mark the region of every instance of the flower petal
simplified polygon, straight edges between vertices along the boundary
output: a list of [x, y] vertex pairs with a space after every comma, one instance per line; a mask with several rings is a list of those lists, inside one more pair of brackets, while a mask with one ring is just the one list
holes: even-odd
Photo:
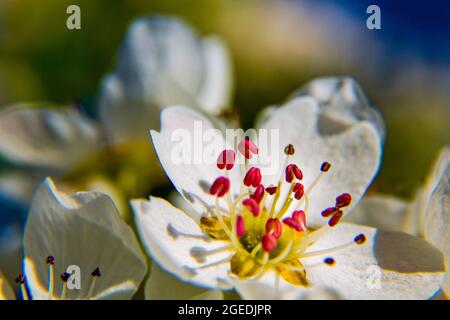
[[[424, 233], [425, 239], [429, 241], [438, 248], [445, 254], [447, 263], [447, 270], [449, 270], [450, 265], [450, 187], [449, 183], [450, 171], [450, 148], [446, 147], [441, 153], [436, 164], [431, 177], [427, 184], [426, 189], [430, 191], [425, 210], [424, 225]], [[449, 271], [447, 273], [443, 288], [446, 293], [450, 293], [450, 280]]]
[[0, 300], [15, 300], [15, 295], [13, 291], [8, 282], [1, 272], [0, 273]]
[[346, 222], [351, 222], [356, 224], [369, 226], [386, 231], [399, 231], [408, 232], [408, 226], [410, 207], [409, 203], [401, 199], [394, 196], [382, 195], [372, 195], [370, 196], [365, 196], [360, 202], [352, 211], [348, 218], [346, 218]]
[[308, 224], [312, 226], [323, 225], [328, 221], [320, 216], [322, 210], [335, 204], [335, 198], [342, 193], [350, 193], [352, 197], [352, 204], [346, 208], [346, 213], [357, 203], [371, 182], [378, 170], [381, 153], [380, 137], [372, 124], [366, 120], [347, 124], [337, 132], [324, 131], [321, 126], [329, 126], [322, 122], [323, 114], [316, 100], [311, 97], [299, 97], [274, 111], [260, 123], [260, 128], [268, 130], [279, 130], [279, 145], [278, 150], [270, 150], [271, 145], [264, 145], [264, 141], [260, 142], [260, 149], [268, 149], [264, 152], [268, 158], [264, 159], [261, 153], [262, 161], [267, 162], [271, 158], [279, 169], [277, 173], [267, 175], [263, 181], [267, 184], [274, 184], [283, 171], [281, 166], [285, 158], [284, 147], [292, 143], [296, 151], [291, 159], [291, 163], [295, 163], [302, 169], [304, 176], [303, 182], [307, 190], [320, 172], [321, 164], [326, 161], [331, 163], [331, 169], [325, 173], [316, 187], [309, 195], [310, 205], [308, 216]]
[[223, 107], [226, 101], [221, 101], [229, 90], [228, 62], [226, 54], [219, 43], [210, 41], [202, 42], [190, 28], [179, 19], [159, 16], [139, 19], [132, 24], [122, 45], [119, 54], [119, 60], [116, 68], [103, 82], [100, 102], [101, 118], [113, 140], [119, 142], [132, 139], [146, 139], [149, 128], [158, 128], [158, 112], [164, 107], [175, 104], [184, 104], [214, 112], [219, 112], [219, 107]]
[[229, 244], [223, 241], [213, 240], [205, 236], [195, 221], [163, 199], [151, 196], [150, 201], [140, 200], [133, 200], [131, 204], [134, 211], [137, 227], [142, 240], [149, 254], [159, 265], [163, 269], [183, 281], [207, 288], [229, 288], [228, 279], [230, 251], [226, 249], [220, 250]]
[[[351, 243], [356, 235], [363, 233], [367, 239], [365, 244], [361, 246], [356, 246], [323, 256], [305, 258], [301, 261], [306, 267], [307, 276], [312, 285], [329, 286], [337, 289], [344, 299], [426, 299], [432, 297], [438, 290], [444, 275], [445, 266], [444, 259], [440, 251], [425, 241], [404, 233], [379, 231], [372, 228], [343, 223], [331, 229], [314, 244], [308, 251], [313, 252], [330, 248], [340, 244]], [[323, 265], [308, 268], [308, 265], [320, 264], [326, 256], [330, 256], [336, 261], [334, 266]]]
[[[54, 296], [58, 297], [62, 286], [59, 276], [71, 265], [79, 266], [81, 273], [81, 290], [67, 290], [67, 298], [72, 299], [78, 298], [85, 299], [105, 298], [110, 299], [123, 299], [130, 298], [136, 291], [146, 272], [146, 263], [136, 238], [130, 227], [121, 219], [118, 211], [109, 197], [103, 194], [95, 192], [76, 193], [71, 195], [58, 191], [51, 180], [47, 179], [38, 189], [32, 201], [24, 238], [25, 261], [24, 266], [28, 285], [34, 299], [47, 299], [48, 267], [46, 263], [47, 256], [54, 256], [55, 289]], [[93, 291], [89, 293], [93, 278], [90, 273], [99, 266], [102, 276], [96, 281], [96, 285]]]
[[8, 159], [20, 164], [55, 169], [65, 169], [78, 162], [96, 149], [99, 145], [99, 131], [94, 123], [74, 110], [31, 109], [26, 106], [14, 106], [0, 112], [0, 153]]
[[211, 300], [223, 299], [223, 293], [219, 290], [206, 290], [202, 288], [188, 284], [179, 280], [174, 276], [164, 271], [154, 262], [151, 267], [150, 275], [145, 286], [145, 296], [147, 300], [185, 300], [189, 299], [202, 300], [206, 299]]
[[[209, 188], [216, 178], [224, 174], [216, 165], [218, 155], [225, 149], [232, 149], [224, 140], [222, 132], [216, 128], [207, 118], [186, 107], [180, 106], [165, 108], [161, 114], [161, 132], [151, 131], [152, 140], [159, 159], [164, 170], [178, 191], [194, 208], [197, 213], [197, 217], [204, 213], [215, 204], [215, 197], [209, 194]], [[231, 183], [230, 190], [231, 194], [238, 194], [241, 183], [239, 169], [235, 167], [228, 175]]]
[[[356, 124], [360, 121], [368, 121], [375, 127], [382, 141], [384, 140], [385, 134], [385, 127], [384, 122], [380, 114], [375, 108], [371, 107], [367, 98], [359, 84], [352, 77], [320, 77], [311, 81], [294, 93], [291, 97], [310, 96], [315, 98], [319, 103], [321, 110], [321, 114], [322, 120], [328, 120], [329, 123], [326, 129], [338, 129], [340, 126], [344, 128], [351, 124]], [[330, 123], [334, 123], [333, 127]]]

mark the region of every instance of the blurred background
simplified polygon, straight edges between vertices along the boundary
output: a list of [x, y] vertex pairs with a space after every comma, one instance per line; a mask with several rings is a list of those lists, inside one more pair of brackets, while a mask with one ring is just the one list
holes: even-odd
[[[27, 101], [59, 106], [75, 102], [92, 116], [96, 115], [96, 104], [101, 78], [115, 66], [117, 50], [131, 21], [135, 18], [155, 13], [177, 15], [193, 26], [200, 35], [214, 33], [220, 35], [229, 47], [234, 64], [235, 98], [233, 105], [238, 110], [245, 127], [251, 126], [256, 112], [269, 104], [280, 103], [292, 92], [313, 78], [326, 75], [350, 75], [360, 83], [372, 104], [380, 109], [386, 123], [387, 132], [381, 170], [369, 192], [382, 192], [410, 198], [422, 183], [439, 149], [450, 141], [450, 2], [430, 0], [402, 4], [398, 1], [366, 1], [234, 0], [182, 0], [160, 1], [124, 0], [120, 1], [100, 0], [0, 0], [0, 109], [13, 103]], [[66, 7], [75, 3], [81, 7], [81, 30], [70, 31], [66, 27]], [[377, 4], [381, 9], [381, 30], [367, 30], [366, 25], [366, 9], [371, 4]], [[5, 210], [10, 210], [13, 204], [0, 200]], [[5, 161], [0, 164], [0, 169], [9, 165]]]

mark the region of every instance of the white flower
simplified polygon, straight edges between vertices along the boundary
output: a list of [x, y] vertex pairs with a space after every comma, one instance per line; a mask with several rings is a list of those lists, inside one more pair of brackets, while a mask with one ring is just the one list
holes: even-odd
[[229, 106], [229, 101], [231, 90], [231, 71], [229, 58], [226, 48], [219, 38], [213, 37], [201, 39], [184, 23], [179, 19], [160, 16], [149, 18], [142, 18], [132, 24], [119, 53], [119, 60], [114, 72], [107, 76], [102, 85], [100, 104], [101, 117], [114, 141], [120, 141], [138, 138], [147, 139], [148, 128], [157, 128], [159, 123], [159, 113], [162, 108], [174, 104], [186, 104], [212, 114], [218, 114]]
[[[82, 192], [69, 195], [57, 190], [52, 181], [48, 178], [38, 189], [33, 198], [24, 237], [24, 273], [19, 275], [15, 281], [21, 285], [22, 297], [26, 299], [130, 299], [136, 291], [146, 272], [146, 262], [135, 236], [131, 229], [121, 218], [118, 211], [109, 197], [98, 192]], [[68, 282], [75, 281], [79, 275], [80, 285], [78, 289], [69, 287]], [[70, 266], [79, 266], [79, 272], [72, 274], [68, 271]]]
[[[441, 253], [425, 242], [403, 234], [379, 232], [375, 229], [338, 222], [360, 199], [378, 169], [381, 154], [380, 135], [372, 122], [355, 118], [351, 122], [348, 117], [329, 117], [325, 107], [312, 97], [302, 96], [277, 109], [272, 107], [260, 119], [260, 128], [279, 130], [280, 150], [270, 150], [269, 159], [279, 159], [277, 173], [271, 173], [255, 164], [234, 166], [227, 162], [234, 169], [221, 171], [216, 163], [180, 164], [174, 161], [173, 150], [178, 147], [171, 134], [180, 129], [193, 135], [200, 126], [204, 133], [213, 128], [211, 122], [192, 110], [181, 106], [166, 108], [161, 115], [161, 132], [152, 131], [153, 144], [164, 169], [178, 191], [194, 207], [194, 213], [185, 213], [159, 198], [150, 196], [150, 201], [136, 200], [132, 202], [139, 231], [150, 255], [162, 268], [184, 281], [206, 288], [225, 289], [235, 287], [243, 298], [277, 298], [304, 296], [311, 287], [320, 290], [335, 289], [344, 298], [356, 299], [395, 298], [428, 298], [437, 290], [442, 277], [443, 261]], [[257, 136], [258, 146], [250, 140], [242, 141], [240, 158], [249, 152], [262, 163], [264, 151], [269, 145]], [[372, 267], [378, 267], [382, 289], [369, 289], [367, 277]], [[223, 139], [214, 142], [228, 150], [238, 150]]]
[[419, 236], [439, 248], [446, 255], [447, 270], [447, 274], [442, 287], [447, 294], [450, 293], [450, 280], [448, 264], [450, 260], [450, 223], [449, 219], [450, 211], [450, 191], [449, 187], [450, 167], [450, 149], [447, 145], [440, 153], [435, 164], [432, 169], [423, 188], [418, 192], [416, 198], [409, 202], [393, 196], [381, 195], [366, 197], [357, 208], [354, 215], [351, 216], [352, 221], [386, 230], [395, 230], [407, 232]]

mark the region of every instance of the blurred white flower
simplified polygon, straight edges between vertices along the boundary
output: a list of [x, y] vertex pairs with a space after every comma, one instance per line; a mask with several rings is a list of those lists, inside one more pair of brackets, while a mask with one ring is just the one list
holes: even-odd
[[[439, 250], [416, 238], [395, 233], [383, 233], [375, 229], [338, 222], [360, 199], [378, 169], [381, 152], [380, 130], [369, 120], [357, 118], [356, 109], [341, 117], [329, 117], [328, 109], [310, 95], [291, 100], [281, 108], [270, 108], [259, 119], [259, 128], [278, 129], [281, 149], [279, 158], [272, 152], [271, 159], [287, 159], [277, 164], [279, 169], [276, 174], [269, 174], [262, 169], [245, 167], [242, 173], [230, 159], [228, 164], [235, 169], [221, 173], [222, 164], [175, 164], [172, 151], [176, 144], [171, 138], [174, 131], [180, 128], [194, 135], [195, 123], [201, 123], [204, 132], [214, 127], [208, 119], [185, 107], [173, 107], [163, 110], [161, 132], [152, 131], [153, 144], [164, 169], [178, 191], [195, 210], [185, 213], [158, 197], [150, 197], [150, 201], [136, 200], [132, 202], [139, 231], [150, 255], [162, 268], [184, 281], [206, 288], [223, 289], [235, 288], [244, 299], [282, 298], [308, 296], [308, 290], [336, 290], [343, 298], [358, 299], [428, 298], [436, 291], [443, 276], [443, 258]], [[373, 265], [379, 266], [383, 289], [373, 290], [367, 286], [366, 271]], [[240, 149], [243, 158], [247, 152], [254, 153], [269, 147], [260, 139], [257, 147], [249, 140], [243, 140]], [[227, 150], [236, 150], [235, 146], [223, 141]], [[348, 121], [351, 115], [355, 121]]]
[[385, 230], [393, 230], [406, 232], [415, 235], [417, 235], [439, 248], [446, 255], [447, 270], [447, 274], [442, 287], [447, 294], [450, 293], [450, 278], [448, 269], [448, 265], [450, 260], [450, 223], [449, 219], [450, 211], [450, 191], [449, 187], [450, 171], [450, 149], [447, 145], [440, 153], [428, 177], [424, 186], [417, 194], [415, 198], [409, 202], [394, 196], [384, 195], [367, 196], [355, 210], [350, 220], [358, 223], [379, 228]]
[[218, 115], [229, 106], [232, 82], [231, 77], [231, 66], [228, 53], [223, 43], [218, 37], [199, 38], [190, 27], [178, 19], [159, 16], [151, 18], [141, 18], [132, 24], [119, 53], [119, 60], [115, 70], [104, 79], [100, 100], [101, 118], [114, 142], [139, 138], [148, 139], [148, 128], [157, 128], [159, 124], [159, 113], [162, 108], [175, 104], [185, 104], [211, 114]]
[[[82, 192], [69, 195], [57, 190], [50, 178], [41, 184], [33, 198], [24, 237], [24, 272], [15, 279], [21, 286], [23, 299], [129, 299], [134, 295], [146, 272], [146, 262], [135, 236], [130, 227], [122, 220], [118, 211], [111, 199], [106, 195], [95, 192]], [[80, 288], [69, 288], [68, 283], [76, 276], [80, 277]], [[74, 265], [80, 268], [80, 274], [68, 274], [68, 267]], [[0, 283], [5, 296], [11, 298], [4, 279]]]

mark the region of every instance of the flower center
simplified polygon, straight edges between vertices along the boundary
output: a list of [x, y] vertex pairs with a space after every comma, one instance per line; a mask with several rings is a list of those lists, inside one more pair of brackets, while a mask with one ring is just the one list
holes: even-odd
[[[230, 261], [231, 272], [236, 276], [243, 279], [259, 277], [269, 269], [275, 270], [280, 276], [291, 284], [306, 286], [308, 282], [305, 268], [310, 268], [321, 265], [333, 266], [335, 262], [329, 254], [349, 247], [354, 244], [360, 245], [365, 242], [365, 236], [361, 234], [356, 236], [354, 241], [325, 250], [314, 252], [306, 252], [308, 247], [329, 228], [336, 226], [340, 221], [346, 208], [351, 204], [351, 194], [345, 193], [337, 196], [334, 206], [322, 210], [322, 216], [328, 219], [328, 224], [316, 230], [309, 229], [306, 222], [309, 208], [309, 196], [324, 174], [330, 170], [331, 164], [326, 161], [322, 164], [318, 175], [306, 189], [302, 183], [303, 173], [297, 164], [290, 163], [291, 157], [295, 152], [293, 144], [289, 144], [284, 150], [286, 156], [285, 169], [277, 184], [268, 186], [261, 185], [262, 177], [261, 170], [257, 167], [247, 168], [242, 182], [240, 194], [233, 197], [230, 193], [230, 181], [227, 176], [229, 171], [234, 168], [236, 153], [232, 150], [223, 150], [217, 159], [217, 167], [221, 170], [225, 170], [225, 175], [215, 179], [210, 188], [210, 193], [216, 197], [216, 205], [210, 216], [200, 218], [200, 226], [204, 232], [214, 239], [229, 241], [235, 252]], [[258, 147], [247, 137], [238, 147], [240, 155], [247, 160], [258, 154]], [[323, 262], [315, 265], [304, 265], [306, 258], [324, 256]], [[226, 199], [226, 208], [218, 204], [221, 197]]]

